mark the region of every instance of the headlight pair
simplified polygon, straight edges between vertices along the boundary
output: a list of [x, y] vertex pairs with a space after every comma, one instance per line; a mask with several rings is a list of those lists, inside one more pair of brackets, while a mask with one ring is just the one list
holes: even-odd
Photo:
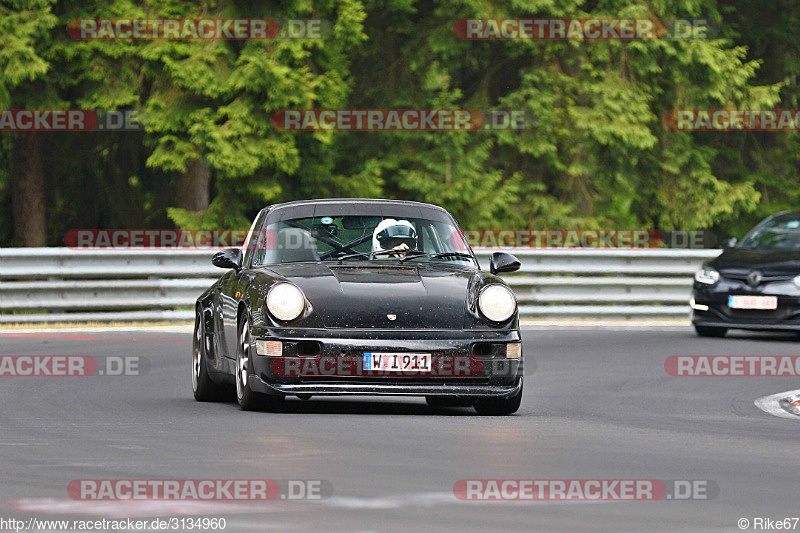
[[[272, 315], [279, 320], [288, 321], [297, 318], [303, 311], [305, 307], [305, 299], [301, 290], [292, 284], [288, 283], [277, 283], [270, 290], [266, 299], [267, 308]], [[513, 294], [507, 287], [497, 284], [493, 284], [484, 288], [479, 295], [479, 307], [482, 314], [491, 321], [498, 322], [504, 322], [512, 316], [516, 309], [516, 300]]]
[[490, 284], [481, 291], [478, 302], [481, 313], [490, 320], [496, 322], [503, 322], [507, 320], [512, 316], [516, 309], [516, 300], [511, 290], [502, 285], [496, 284]]
[[[719, 281], [721, 277], [718, 271], [710, 267], [702, 267], [695, 275], [695, 279], [697, 282], [709, 285], [713, 285]], [[791, 280], [797, 288], [800, 288], [800, 274]]]

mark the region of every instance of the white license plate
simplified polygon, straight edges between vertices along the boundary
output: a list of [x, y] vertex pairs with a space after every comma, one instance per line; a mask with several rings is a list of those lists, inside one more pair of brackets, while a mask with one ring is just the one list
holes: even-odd
[[363, 354], [363, 370], [374, 370], [404, 372], [431, 372], [431, 354], [413, 353], [370, 353]]
[[774, 310], [778, 308], [778, 298], [775, 296], [756, 296], [738, 295], [736, 296], [729, 296], [728, 307], [732, 309]]

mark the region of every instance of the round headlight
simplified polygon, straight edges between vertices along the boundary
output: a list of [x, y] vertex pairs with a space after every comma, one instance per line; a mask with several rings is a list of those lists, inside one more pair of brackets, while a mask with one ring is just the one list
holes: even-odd
[[703, 266], [695, 275], [695, 280], [700, 283], [710, 285], [712, 285], [718, 282], [720, 278], [720, 273], [716, 270], [710, 267]]
[[266, 302], [268, 310], [272, 315], [280, 320], [286, 321], [296, 319], [302, 312], [305, 305], [305, 300], [303, 295], [299, 288], [289, 283], [278, 283], [271, 288], [267, 296]]
[[516, 301], [512, 292], [503, 285], [495, 284], [488, 286], [481, 291], [479, 298], [479, 307], [484, 316], [490, 320], [496, 322], [503, 322], [510, 318], [513, 314], [516, 308]]

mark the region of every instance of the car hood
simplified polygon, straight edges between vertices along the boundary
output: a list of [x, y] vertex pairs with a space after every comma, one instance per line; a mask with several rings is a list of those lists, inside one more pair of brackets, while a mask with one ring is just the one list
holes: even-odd
[[786, 250], [758, 250], [742, 248], [731, 248], [726, 250], [717, 258], [709, 264], [721, 272], [732, 271], [742, 271], [759, 270], [765, 275], [781, 275], [800, 274], [800, 251]]
[[293, 263], [269, 266], [271, 271], [301, 288], [323, 327], [332, 328], [419, 329], [464, 329], [469, 320], [469, 295], [474, 294], [481, 282], [481, 274], [478, 270], [415, 265], [386, 264], [382, 265], [351, 264]]

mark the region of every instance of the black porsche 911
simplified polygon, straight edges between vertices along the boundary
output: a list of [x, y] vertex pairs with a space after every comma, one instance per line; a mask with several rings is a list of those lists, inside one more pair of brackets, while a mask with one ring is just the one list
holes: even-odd
[[693, 295], [691, 301], [693, 325], [700, 336], [722, 337], [730, 329], [769, 330], [793, 331], [800, 336], [800, 212], [781, 212], [762, 221], [746, 235], [739, 244], [732, 240], [720, 256], [702, 266], [695, 276]]
[[336, 199], [289, 202], [268, 207], [258, 213], [242, 249], [227, 249], [213, 256], [213, 264], [230, 270], [197, 299], [192, 380], [195, 399], [202, 401], [219, 400], [235, 385], [237, 401], [244, 410], [271, 409], [289, 394], [306, 400], [313, 395], [390, 395], [423, 396], [431, 406], [473, 406], [479, 414], [506, 415], [519, 410], [523, 388], [521, 339], [515, 295], [497, 273], [519, 270], [517, 258], [497, 251], [491, 258], [490, 272], [483, 271], [453, 217], [445, 209], [429, 204], [393, 200]]

